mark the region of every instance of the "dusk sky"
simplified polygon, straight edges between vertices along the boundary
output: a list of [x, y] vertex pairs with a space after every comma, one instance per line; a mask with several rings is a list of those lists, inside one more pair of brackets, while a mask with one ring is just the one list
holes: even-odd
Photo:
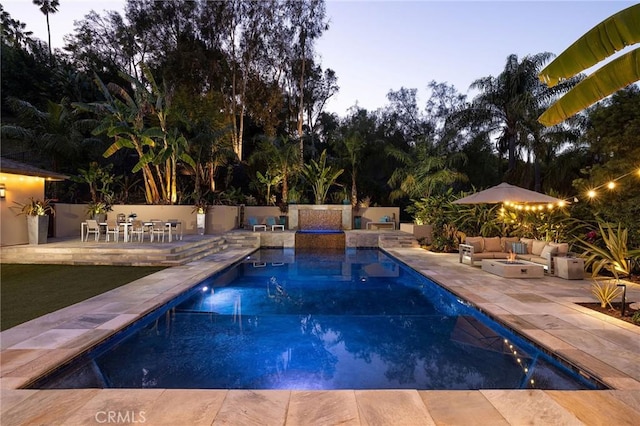
[[[326, 4], [330, 28], [317, 43], [316, 48], [324, 68], [333, 68], [337, 74], [340, 91], [327, 105], [327, 110], [344, 116], [348, 108], [356, 104], [369, 110], [375, 110], [387, 104], [386, 93], [404, 87], [418, 89], [419, 106], [423, 108], [428, 96], [427, 85], [430, 81], [447, 82], [463, 93], [468, 93], [469, 86], [475, 79], [500, 73], [504, 66], [507, 56], [513, 53], [521, 57], [542, 52], [560, 53], [591, 28], [609, 16], [634, 4], [629, 1], [442, 1], [354, 1], [328, 0]], [[81, 19], [92, 9], [100, 13], [106, 10], [122, 10], [124, 1], [61, 0], [58, 13], [50, 16], [53, 47], [62, 47], [64, 35], [73, 32], [73, 21]], [[45, 17], [30, 0], [3, 0], [2, 4], [12, 17], [25, 23], [38, 39], [47, 40]]]

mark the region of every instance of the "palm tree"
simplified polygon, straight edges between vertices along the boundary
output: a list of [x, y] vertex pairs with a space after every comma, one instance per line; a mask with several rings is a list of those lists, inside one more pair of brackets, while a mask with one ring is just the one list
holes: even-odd
[[[640, 43], [640, 4], [636, 4], [609, 17], [590, 30], [575, 42], [539, 73], [539, 79], [551, 88], [563, 80], [574, 76], [600, 62], [625, 47]], [[600, 100], [640, 79], [640, 48], [635, 48], [600, 68], [581, 82], [547, 109], [538, 119], [545, 126], [555, 125]]]
[[504, 70], [496, 77], [491, 76], [478, 79], [472, 83], [471, 88], [479, 90], [480, 94], [475, 97], [469, 109], [466, 110], [467, 120], [484, 124], [490, 133], [498, 133], [497, 146], [500, 153], [508, 152], [508, 166], [507, 175], [512, 174], [516, 168], [517, 148], [520, 141], [524, 140], [525, 129], [524, 124], [527, 114], [538, 107], [539, 100], [535, 95], [540, 84], [537, 78], [540, 69], [551, 57], [552, 53], [544, 52], [530, 56], [525, 56], [520, 62], [515, 54], [509, 55]]
[[51, 162], [48, 167], [55, 171], [59, 171], [63, 165], [68, 167], [75, 159], [79, 159], [83, 154], [82, 148], [89, 141], [95, 142], [94, 139], [84, 137], [84, 132], [88, 132], [95, 124], [95, 120], [80, 120], [74, 113], [68, 100], [63, 98], [59, 104], [48, 100], [46, 110], [41, 110], [30, 103], [10, 96], [7, 100], [9, 106], [16, 114], [18, 118], [18, 124], [3, 125], [1, 129], [2, 138], [23, 141], [29, 151], [36, 151]]
[[49, 19], [49, 15], [57, 12], [59, 5], [59, 0], [32, 0], [33, 4], [39, 7], [41, 12], [46, 16], [47, 27], [48, 35], [48, 41], [50, 57], [51, 59], [52, 57], [51, 39]]
[[288, 203], [289, 184], [292, 178], [296, 176], [300, 171], [300, 163], [299, 158], [300, 152], [296, 143], [286, 138], [279, 139], [263, 139], [259, 144], [258, 149], [251, 155], [249, 162], [254, 163], [260, 161], [265, 162], [269, 171], [274, 174], [274, 176], [282, 186], [282, 203]]
[[325, 148], [321, 154], [318, 162], [312, 159], [309, 164], [304, 164], [302, 170], [302, 174], [311, 186], [314, 193], [315, 200], [315, 204], [323, 204], [325, 201], [330, 187], [335, 183], [337, 179], [344, 171], [344, 169], [335, 169], [330, 166], [327, 166], [327, 152]]
[[417, 198], [429, 197], [440, 188], [449, 186], [455, 182], [463, 182], [467, 179], [464, 174], [456, 171], [452, 166], [457, 161], [465, 162], [466, 158], [461, 153], [450, 154], [444, 153], [430, 141], [423, 138], [419, 140], [411, 151], [407, 152], [394, 147], [387, 148], [388, 155], [405, 165], [395, 169], [388, 181], [389, 185], [396, 188], [391, 192], [390, 197], [392, 201], [402, 197]]

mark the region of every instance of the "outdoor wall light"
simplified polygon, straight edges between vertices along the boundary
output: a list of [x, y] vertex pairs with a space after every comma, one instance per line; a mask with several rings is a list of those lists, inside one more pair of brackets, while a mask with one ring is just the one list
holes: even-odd
[[4, 199], [6, 196], [6, 188], [4, 183], [0, 183], [0, 199]]

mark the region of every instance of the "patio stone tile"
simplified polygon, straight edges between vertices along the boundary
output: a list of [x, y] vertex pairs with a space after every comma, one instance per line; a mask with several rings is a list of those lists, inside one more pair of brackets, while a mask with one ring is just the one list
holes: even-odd
[[127, 301], [115, 301], [111, 303], [108, 303], [103, 306], [95, 311], [97, 313], [107, 313], [120, 314], [131, 313], [130, 311], [140, 305], [140, 303], [147, 299], [146, 297], [140, 301], [134, 301], [127, 297]]
[[540, 390], [522, 390], [518, 391], [496, 390], [482, 390], [480, 391], [510, 424], [517, 425], [542, 425], [546, 426], [559, 425], [583, 425], [583, 423], [572, 413], [557, 403], [549, 396]]
[[409, 426], [422, 425], [434, 425], [436, 424], [427, 409], [417, 390], [359, 390], [355, 391], [361, 424], [368, 425], [391, 425], [398, 426], [405, 425]]
[[638, 338], [637, 334], [629, 330], [621, 329], [616, 330], [592, 330], [591, 333], [592, 333], [625, 349], [632, 352], [636, 352], [640, 354], [640, 338]]
[[[7, 390], [15, 390], [20, 388], [30, 380], [30, 377], [26, 376], [27, 377], [4, 377], [0, 378], [0, 389]], [[2, 408], [2, 404], [0, 404], [0, 408]]]
[[622, 426], [626, 425], [630, 426], [637, 425], [640, 418], [640, 411], [636, 411], [623, 402], [619, 401], [612, 395], [606, 392], [596, 391], [573, 392], [551, 391], [546, 391], [546, 394], [550, 396], [559, 404], [572, 413], [580, 420], [586, 424], [593, 425], [597, 424]]
[[79, 424], [72, 421], [66, 421], [70, 416], [79, 409], [98, 393], [99, 389], [83, 389], [81, 390], [64, 390], [46, 391], [42, 390], [38, 391], [6, 411], [3, 409], [0, 423], [4, 425], [66, 425]]
[[79, 316], [61, 324], [56, 327], [58, 329], [90, 329], [95, 328], [100, 325], [106, 322], [111, 320], [117, 316], [116, 314], [99, 314], [91, 314], [83, 315]]
[[575, 350], [575, 347], [560, 339], [552, 335], [545, 331], [536, 329], [532, 329], [526, 331], [526, 336], [548, 349], [557, 352], [561, 350]]
[[522, 330], [526, 330], [537, 329], [537, 327], [530, 323], [526, 320], [527, 316], [525, 315], [516, 315], [508, 313], [507, 314], [503, 314], [496, 316], [500, 321], [512, 328], [516, 328]]
[[31, 338], [23, 341], [9, 348], [10, 349], [54, 349], [59, 347], [88, 331], [84, 329], [51, 329]]
[[11, 371], [36, 359], [46, 354], [46, 350], [22, 349], [9, 349], [2, 352], [2, 356], [0, 358], [0, 375], [4, 376], [7, 372]]
[[244, 426], [255, 425], [282, 425], [285, 421], [291, 391], [237, 390], [230, 390], [215, 418], [213, 425], [235, 424]]
[[609, 382], [610, 379], [615, 378], [620, 379], [629, 377], [628, 375], [616, 368], [602, 361], [590, 354], [578, 349], [571, 349], [569, 350], [561, 349], [557, 351], [560, 356], [570, 360], [572, 364], [604, 380], [607, 385], [612, 386]]
[[153, 425], [165, 425], [169, 426], [180, 425], [188, 425], [192, 426], [205, 425], [211, 425], [216, 415], [221, 407], [228, 392], [227, 390], [186, 390], [166, 389], [145, 413], [145, 423]]
[[617, 350], [604, 353], [593, 353], [597, 358], [604, 362], [614, 366], [620, 370], [626, 372], [631, 377], [637, 380], [640, 380], [640, 353], [623, 350]]
[[632, 391], [640, 391], [640, 380], [636, 380], [632, 378], [628, 377], [608, 377], [607, 382], [612, 388], [617, 390]]
[[506, 425], [510, 425], [489, 401], [479, 391], [418, 391], [435, 423], [439, 425], [469, 425], [478, 424], [479, 420], [484, 424], [495, 426]]
[[360, 424], [358, 411], [358, 407], [354, 390], [341, 390], [339, 391], [292, 391], [286, 421], [287, 424], [298, 425], [336, 425], [338, 424], [347, 426], [351, 425], [355, 426]]
[[99, 329], [113, 330], [117, 330], [139, 318], [139, 315], [133, 314], [120, 314], [113, 318], [113, 319], [102, 324], [97, 327]]
[[72, 358], [78, 351], [75, 349], [56, 349], [54, 350], [43, 351], [42, 356], [39, 357], [7, 372], [3, 372], [3, 377], [23, 377], [36, 378], [53, 368]]
[[[159, 389], [102, 389], [81, 405], [69, 413], [65, 420], [64, 425], [111, 424], [146, 424], [146, 415], [151, 412], [152, 408], [165, 390]], [[44, 392], [60, 392], [58, 391], [40, 391]]]
[[505, 292], [505, 294], [514, 299], [520, 302], [529, 303], [550, 303], [553, 301], [548, 298], [536, 294], [530, 293], [515, 293]]
[[60, 346], [61, 349], [72, 349], [76, 350], [81, 351], [85, 350], [95, 345], [96, 343], [105, 339], [114, 332], [110, 330], [96, 328], [96, 329], [87, 330], [86, 332], [79, 336], [67, 342]]
[[635, 410], [640, 412], [640, 390], [621, 391], [617, 390], [612, 390], [606, 392], [610, 392], [609, 393], [625, 403]]
[[27, 398], [39, 391], [35, 390], [26, 390], [4, 389], [0, 389], [0, 401], [1, 399], [0, 410], [3, 412], [5, 412], [12, 408], [16, 404], [20, 403]]
[[520, 318], [528, 323], [532, 325], [536, 328], [544, 330], [555, 329], [565, 329], [572, 328], [571, 324], [568, 323], [561, 319], [556, 316], [552, 315], [545, 314], [543, 315], [522, 315]]

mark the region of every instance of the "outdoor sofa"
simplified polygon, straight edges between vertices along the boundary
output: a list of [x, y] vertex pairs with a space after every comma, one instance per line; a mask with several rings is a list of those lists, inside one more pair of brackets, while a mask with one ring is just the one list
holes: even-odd
[[473, 266], [475, 262], [485, 259], [508, 259], [510, 254], [513, 253], [516, 260], [523, 260], [543, 265], [547, 273], [555, 275], [555, 268], [554, 257], [566, 257], [569, 253], [569, 247], [568, 243], [557, 243], [527, 238], [509, 237], [467, 237], [464, 243], [459, 245], [459, 263], [467, 263]]

